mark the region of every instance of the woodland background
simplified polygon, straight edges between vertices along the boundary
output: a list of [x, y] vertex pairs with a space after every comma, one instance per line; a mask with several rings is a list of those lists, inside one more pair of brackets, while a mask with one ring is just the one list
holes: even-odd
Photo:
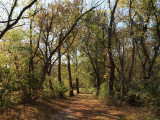
[[83, 0], [63, 1], [63, 0], [48, 2], [33, 0], [24, 0], [26, 1], [16, 0], [11, 2], [7, 1], [0, 1], [0, 59], [0, 103], [1, 107], [13, 104], [28, 103], [34, 102], [41, 98], [61, 98], [65, 97], [65, 92], [69, 91], [70, 96], [74, 95], [73, 90], [75, 89], [79, 94], [79, 88], [84, 90], [94, 92], [104, 103], [108, 98], [115, 103], [125, 104], [129, 104], [133, 106], [151, 106], [156, 112], [160, 111], [160, 2], [157, 0], [120, 0], [92, 1], [88, 3]]

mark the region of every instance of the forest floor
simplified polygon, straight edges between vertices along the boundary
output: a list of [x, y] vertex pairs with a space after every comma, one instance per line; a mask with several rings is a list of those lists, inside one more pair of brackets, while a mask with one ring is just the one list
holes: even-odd
[[0, 114], [0, 120], [68, 120], [66, 119], [75, 120], [148, 120], [152, 120], [148, 117], [147, 119], [148, 113], [147, 109], [140, 108], [136, 107], [126, 106], [127, 107], [122, 107], [108, 106], [101, 103], [94, 95], [87, 93], [82, 93], [73, 97], [59, 100], [58, 99], [42, 100], [39, 101], [34, 104], [18, 105], [12, 107], [8, 107], [1, 109]]

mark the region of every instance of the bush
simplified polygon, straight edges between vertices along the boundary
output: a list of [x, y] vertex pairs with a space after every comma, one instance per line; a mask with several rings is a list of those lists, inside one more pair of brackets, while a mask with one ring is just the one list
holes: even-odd
[[22, 79], [18, 81], [16, 81], [18, 82], [14, 85], [17, 86], [16, 84], [19, 84], [20, 87], [18, 88], [23, 91], [23, 98], [22, 102], [25, 103], [34, 102], [40, 97], [38, 93], [41, 89], [42, 87], [40, 78], [40, 74], [36, 73], [37, 72], [31, 73], [27, 72], [23, 75], [23, 79]]
[[69, 89], [63, 84], [65, 83], [58, 83], [60, 82], [57, 83], [53, 85], [54, 91], [55, 96], [59, 98], [64, 98], [64, 93], [68, 91]]
[[134, 106], [140, 106], [144, 104], [145, 103], [147, 103], [147, 100], [146, 102], [145, 96], [147, 96], [147, 94], [145, 94], [143, 85], [142, 85], [141, 81], [138, 81], [138, 79], [135, 83], [133, 80], [130, 84], [130, 86], [129, 90], [128, 90], [126, 95], [124, 96], [125, 100], [129, 105]]
[[99, 92], [99, 96], [98, 96], [100, 100], [105, 101], [109, 95], [108, 90], [108, 83], [107, 82], [103, 82], [105, 83], [101, 84]]

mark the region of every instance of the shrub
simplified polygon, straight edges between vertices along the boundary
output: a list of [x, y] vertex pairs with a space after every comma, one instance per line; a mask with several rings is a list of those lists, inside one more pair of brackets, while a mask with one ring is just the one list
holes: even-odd
[[68, 88], [63, 84], [65, 83], [60, 83], [58, 82], [53, 85], [54, 91], [55, 96], [59, 98], [63, 98], [64, 97], [64, 93], [68, 91]]
[[135, 81], [137, 82], [133, 81], [130, 83], [130, 87], [129, 90], [128, 90], [126, 95], [124, 96], [125, 100], [129, 105], [134, 106], [140, 106], [145, 103], [145, 98], [144, 100], [145, 95], [144, 92], [144, 88], [140, 80], [138, 81], [139, 80]]
[[105, 83], [101, 84], [99, 92], [99, 96], [98, 96], [100, 100], [105, 101], [109, 95], [108, 90], [108, 86], [107, 82], [103, 82]]

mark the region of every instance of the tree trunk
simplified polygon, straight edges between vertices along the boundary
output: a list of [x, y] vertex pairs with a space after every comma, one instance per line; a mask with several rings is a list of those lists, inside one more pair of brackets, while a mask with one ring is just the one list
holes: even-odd
[[123, 59], [122, 57], [121, 66], [121, 93], [120, 91], [121, 96], [119, 97], [121, 97], [121, 101], [123, 101], [124, 91], [125, 87], [124, 84], [125, 80], [124, 73], [124, 64]]
[[112, 29], [114, 20], [114, 16], [117, 5], [119, 0], [116, 0], [115, 3], [114, 8], [113, 6], [113, 10], [111, 10], [111, 15], [110, 24], [108, 30], [108, 51], [109, 55], [110, 67], [110, 71], [109, 86], [109, 95], [113, 96], [113, 86], [114, 76], [115, 68], [112, 52], [112, 41], [111, 43], [112, 37]]
[[[97, 64], [98, 64], [96, 59], [96, 63], [94, 64], [93, 60], [90, 53], [89, 53], [89, 49], [88, 52], [86, 52], [90, 59], [90, 62], [91, 62], [95, 74], [96, 74], [96, 87], [97, 87], [97, 92], [96, 93], [97, 96], [99, 94], [99, 88], [100, 88], [100, 78], [99, 78], [99, 69]], [[96, 65], [95, 64], [96, 64]]]
[[77, 94], [80, 93], [79, 90], [79, 81], [77, 76], [76, 78], [76, 82]]
[[[60, 83], [62, 83], [61, 78], [61, 45], [58, 49], [58, 82], [61, 84], [59, 85], [63, 85]], [[61, 92], [59, 95], [60, 98], [64, 98], [64, 96]], [[59, 39], [59, 43], [60, 45], [60, 41]]]
[[97, 75], [96, 81], [97, 79], [96, 83], [97, 81], [97, 90], [96, 95], [98, 96], [99, 95], [100, 85], [100, 80], [99, 73], [97, 73], [96, 77]]
[[26, 97], [27, 101], [27, 103], [31, 102], [31, 88], [32, 90], [31, 85], [31, 79], [32, 81], [31, 74], [32, 74], [34, 70], [33, 59], [33, 53], [32, 46], [33, 48], [32, 41], [32, 33], [33, 35], [32, 30], [32, 19], [30, 22], [30, 52], [29, 65], [29, 79], [28, 84], [29, 84], [27, 96], [26, 95], [27, 99]]
[[58, 50], [58, 80], [60, 84], [61, 82], [61, 47], [59, 47]]
[[79, 92], [79, 82], [77, 72], [78, 74], [77, 68], [78, 70], [78, 65], [77, 54], [77, 50], [76, 52], [76, 83], [77, 95]]
[[71, 73], [70, 60], [70, 55], [68, 53], [67, 57], [68, 61], [68, 66], [69, 80], [69, 84], [70, 90], [69, 95], [70, 97], [74, 96], [73, 90], [72, 79]]
[[135, 41], [133, 37], [132, 41], [133, 41], [132, 45], [133, 45], [132, 55], [132, 59], [131, 62], [132, 60], [130, 71], [129, 72], [128, 83], [129, 85], [132, 80], [133, 71], [135, 60]]
[[[49, 86], [52, 92], [54, 91], [54, 89], [52, 84], [52, 80], [50, 78], [49, 82]], [[47, 75], [48, 73], [48, 76], [51, 76], [52, 69], [52, 65], [50, 65], [49, 68]]]
[[135, 61], [135, 41], [133, 27], [134, 25], [133, 22], [134, 24], [133, 19], [131, 13], [132, 15], [132, 5], [133, 1], [131, 0], [130, 0], [130, 4], [128, 5], [130, 5], [129, 10], [130, 21], [130, 25], [131, 31], [130, 32], [130, 36], [132, 39], [132, 44], [133, 48], [132, 53], [132, 58], [131, 65], [128, 77], [128, 83], [130, 86], [130, 82], [132, 81], [133, 70]]
[[112, 26], [112, 24], [110, 28], [109, 26], [108, 37], [108, 51], [109, 55], [110, 67], [110, 72], [109, 85], [109, 95], [113, 95], [113, 84], [114, 76], [114, 72], [115, 68], [112, 54], [112, 52], [111, 48], [112, 50], [111, 45], [112, 43], [111, 42], [112, 34], [111, 36], [112, 32], [112, 27], [111, 29]]

